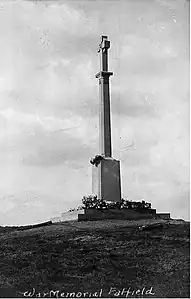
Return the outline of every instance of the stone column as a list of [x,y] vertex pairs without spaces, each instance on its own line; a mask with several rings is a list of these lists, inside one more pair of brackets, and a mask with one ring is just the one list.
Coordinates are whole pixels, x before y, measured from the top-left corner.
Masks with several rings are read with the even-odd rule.
[[92,171],[92,192],[97,195],[98,199],[103,199],[107,201],[111,201],[116,202],[121,200],[121,192],[120,169],[120,162],[112,157],[111,133],[110,104],[109,81],[109,77],[114,74],[108,71],[108,50],[110,47],[110,42],[106,36],[102,36],[101,41],[98,52],[100,53],[100,72],[96,76],[99,80],[99,106],[100,110],[99,117],[99,153],[102,157],[102,159],[98,165],[94,165]]
[[96,78],[99,78],[99,95],[100,101],[99,110],[100,108],[99,114],[100,112],[99,121],[99,148],[100,154],[105,156],[106,157],[111,157],[112,155],[111,136],[111,130],[110,107],[110,102],[109,81],[109,77],[114,74],[112,72],[108,72],[108,50],[110,46],[110,41],[108,41],[106,36],[102,36],[101,43],[100,43],[98,52],[100,53],[100,71],[97,75],[96,73]]

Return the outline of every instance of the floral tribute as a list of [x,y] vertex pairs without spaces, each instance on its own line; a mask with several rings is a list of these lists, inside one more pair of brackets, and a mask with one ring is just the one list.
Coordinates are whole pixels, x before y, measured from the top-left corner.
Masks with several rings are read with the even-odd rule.
[[104,156],[100,155],[96,155],[95,157],[90,160],[90,162],[91,164],[96,166],[96,167],[100,164],[101,160],[105,159],[104,158]]
[[82,201],[82,208],[85,209],[100,209],[98,210],[107,209],[131,209],[139,211],[142,210],[146,210],[151,209],[151,203],[148,203],[143,200],[140,202],[126,200],[122,198],[121,201],[115,202],[108,202],[102,199],[98,199],[97,196],[98,195],[91,195],[87,196],[83,196]]

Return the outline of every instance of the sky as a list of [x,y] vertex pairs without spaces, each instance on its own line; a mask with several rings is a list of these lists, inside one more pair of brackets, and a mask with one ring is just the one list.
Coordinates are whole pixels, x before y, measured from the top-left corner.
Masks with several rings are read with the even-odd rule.
[[98,81],[94,76],[99,70],[99,56],[97,51],[101,35],[108,35],[111,42],[109,53],[109,68],[114,74],[110,80],[113,157],[121,161],[122,196],[130,200],[144,200],[151,203],[158,212],[170,212],[172,217],[189,220],[189,2],[185,0],[177,0],[75,1],[32,1],[26,0],[4,1],[0,0],[0,205],[0,225],[19,225],[30,224],[46,221],[66,210],[80,205],[82,196],[92,194],[91,183],[92,168],[89,162],[98,152],[98,112],[99,106]]

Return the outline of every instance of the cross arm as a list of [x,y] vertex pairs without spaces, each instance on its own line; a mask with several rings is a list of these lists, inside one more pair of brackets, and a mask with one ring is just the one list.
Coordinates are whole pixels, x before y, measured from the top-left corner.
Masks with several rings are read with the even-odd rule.
[[99,45],[98,51],[99,53],[102,49],[104,51],[110,48],[110,41],[109,41],[107,36],[101,36],[101,43]]

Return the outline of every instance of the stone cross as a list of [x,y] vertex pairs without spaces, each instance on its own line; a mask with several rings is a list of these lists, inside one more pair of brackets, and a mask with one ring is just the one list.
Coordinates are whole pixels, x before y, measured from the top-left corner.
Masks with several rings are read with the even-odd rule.
[[93,163],[92,176],[92,190],[93,194],[97,195],[98,199],[102,199],[108,201],[116,202],[121,200],[121,192],[120,169],[120,162],[112,157],[111,132],[110,107],[109,79],[109,77],[114,74],[108,71],[108,50],[110,47],[110,42],[106,36],[102,36],[98,51],[100,55],[100,71],[95,77],[99,79],[99,105],[100,109],[99,120],[99,148],[100,154],[96,157],[101,157],[98,163]]
[[100,154],[106,157],[111,157],[112,155],[111,136],[111,130],[110,109],[110,103],[109,82],[109,77],[114,74],[112,72],[108,72],[108,50],[110,47],[110,42],[107,37],[108,36],[102,36],[98,51],[100,54],[100,71],[97,75],[96,73],[96,78],[99,78],[99,89],[100,103],[99,108],[100,106],[99,129],[99,135],[100,133],[99,142],[99,148]]

